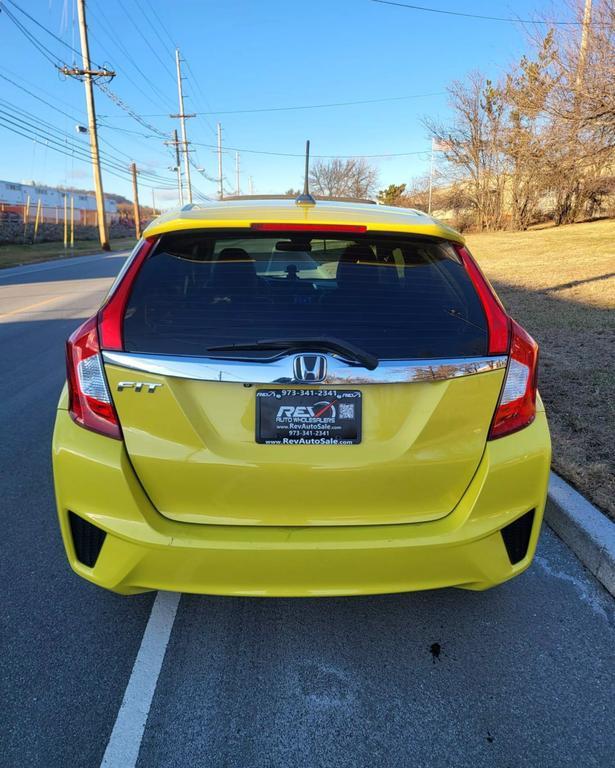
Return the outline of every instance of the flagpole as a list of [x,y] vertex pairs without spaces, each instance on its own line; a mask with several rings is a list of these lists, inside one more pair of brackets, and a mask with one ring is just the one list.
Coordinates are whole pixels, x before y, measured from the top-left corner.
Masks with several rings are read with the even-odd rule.
[[428,214],[431,215],[432,209],[432,190],[433,184],[434,162],[434,140],[432,136],[431,149],[431,157],[430,174],[429,189],[428,210]]

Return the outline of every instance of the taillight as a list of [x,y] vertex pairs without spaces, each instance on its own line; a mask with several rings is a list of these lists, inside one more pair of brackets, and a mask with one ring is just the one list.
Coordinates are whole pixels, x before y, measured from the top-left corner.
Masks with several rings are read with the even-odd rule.
[[511,321],[512,336],[509,361],[499,403],[493,419],[488,439],[495,439],[515,432],[531,424],[535,417],[536,405],[538,356],[538,345],[530,335],[515,321]]
[[156,240],[142,240],[137,245],[133,254],[119,275],[105,303],[97,315],[89,319],[72,334],[67,342],[67,379],[69,395],[69,411],[74,421],[85,428],[118,439],[122,439],[120,424],[108,388],[100,349],[123,350],[123,317],[134,279],[140,267],[153,248]]
[[467,249],[462,246],[454,246],[480,298],[486,317],[489,335],[488,354],[507,354],[509,346],[509,328],[510,320],[498,297],[490,284]]
[[101,348],[112,350],[123,351],[123,318],[134,280],[141,266],[155,245],[155,239],[139,241],[132,257],[127,264],[125,269],[119,276],[104,304],[98,314],[98,319]]
[[66,344],[68,389],[69,393],[69,412],[74,421],[85,428],[118,439],[122,439],[118,418],[111,400],[103,367],[98,336],[97,319],[95,315],[84,323],[70,336]]

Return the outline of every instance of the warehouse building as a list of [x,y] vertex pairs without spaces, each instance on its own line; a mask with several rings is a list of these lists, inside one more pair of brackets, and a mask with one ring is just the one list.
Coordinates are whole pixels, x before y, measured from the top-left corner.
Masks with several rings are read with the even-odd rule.
[[[70,221],[72,204],[75,225],[97,225],[96,203],[94,193],[68,190],[53,187],[5,181],[0,181],[0,217],[5,220],[10,217],[18,217],[23,220],[33,221],[39,208],[39,223],[59,223],[64,221],[66,210],[66,218]],[[120,220],[116,201],[105,198],[105,211],[108,224]]]

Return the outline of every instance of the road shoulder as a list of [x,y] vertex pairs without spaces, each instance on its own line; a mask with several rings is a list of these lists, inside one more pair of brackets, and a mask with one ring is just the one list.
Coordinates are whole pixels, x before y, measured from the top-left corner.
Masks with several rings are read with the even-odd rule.
[[614,597],[615,595],[615,524],[583,496],[555,473],[551,472],[546,514],[547,523],[575,554],[585,566]]

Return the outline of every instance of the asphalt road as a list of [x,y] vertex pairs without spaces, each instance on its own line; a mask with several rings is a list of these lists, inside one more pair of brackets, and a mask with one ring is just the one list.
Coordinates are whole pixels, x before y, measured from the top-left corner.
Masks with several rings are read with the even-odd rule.
[[[615,604],[552,532],[545,528],[533,568],[516,580],[484,594],[450,590],[409,595],[318,600],[240,599],[182,596],[140,745],[138,768],[182,766],[249,768],[423,766],[605,768],[615,767]],[[97,256],[0,272],[0,508],[2,512],[0,575],[2,602],[0,633],[0,767],[5,768],[45,767],[96,768],[101,764],[133,669],[154,599],[153,595],[124,598],[104,592],[73,575],[65,561],[55,517],[50,461],[50,446],[55,407],[64,376],[63,341],[94,310],[124,259],[120,256]]]

